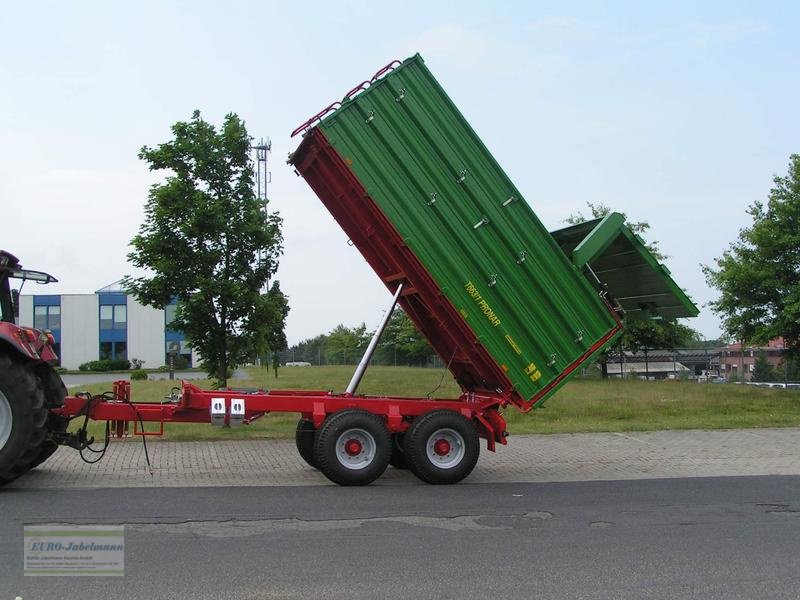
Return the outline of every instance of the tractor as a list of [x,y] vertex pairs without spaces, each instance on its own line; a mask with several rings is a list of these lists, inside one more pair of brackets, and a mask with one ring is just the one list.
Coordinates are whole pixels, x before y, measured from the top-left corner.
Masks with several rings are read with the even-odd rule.
[[17,326],[16,321],[19,314],[19,289],[12,289],[11,280],[21,280],[20,288],[27,280],[43,284],[57,282],[55,278],[46,273],[23,269],[16,257],[0,249],[0,486],[10,482],[48,459],[58,448],[57,436],[65,434],[69,420],[50,411],[63,405],[67,390],[54,367],[58,361],[54,348],[54,339],[51,331]]

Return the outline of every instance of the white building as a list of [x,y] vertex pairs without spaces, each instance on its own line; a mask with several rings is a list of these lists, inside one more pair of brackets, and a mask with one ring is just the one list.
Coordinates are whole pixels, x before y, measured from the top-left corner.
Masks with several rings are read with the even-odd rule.
[[119,281],[92,294],[36,295],[21,295],[20,300],[19,325],[52,330],[56,343],[56,351],[60,358],[60,365],[69,369],[76,369],[83,363],[105,358],[140,359],[146,368],[156,368],[167,363],[170,348],[178,350],[178,354],[191,365],[198,365],[198,357],[186,343],[183,333],[167,328],[174,318],[176,304],[172,304],[161,310],[141,305],[121,288]]

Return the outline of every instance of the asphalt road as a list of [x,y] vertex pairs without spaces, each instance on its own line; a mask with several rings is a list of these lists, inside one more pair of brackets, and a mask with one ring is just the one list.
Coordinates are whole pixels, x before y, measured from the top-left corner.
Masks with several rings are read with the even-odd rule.
[[[594,482],[460,485],[456,486],[287,487],[86,489],[6,489],[0,493],[0,599],[77,598],[350,598],[670,598],[735,599],[800,598],[800,476],[770,476]],[[24,523],[125,523],[125,578],[22,577],[22,527]]]

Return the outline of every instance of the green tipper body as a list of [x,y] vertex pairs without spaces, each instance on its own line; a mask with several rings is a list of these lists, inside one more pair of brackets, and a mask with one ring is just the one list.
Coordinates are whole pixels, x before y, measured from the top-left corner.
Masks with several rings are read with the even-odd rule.
[[642,316],[688,316],[698,312],[645,247],[624,225],[621,214],[550,234],[423,63],[418,54],[388,73],[385,67],[369,82],[352,91],[336,110],[328,106],[320,123],[312,128],[313,119],[297,130],[308,129],[298,150],[289,158],[390,289],[403,280],[406,286],[401,302],[467,392],[499,394],[524,411],[546,399],[582,364],[613,341],[621,331],[620,316],[623,304],[613,299],[614,290],[603,284],[603,276],[613,280],[624,294],[624,308]]
[[574,267],[524,199],[417,55],[344,105],[320,124],[323,132],[440,287],[487,350],[505,372],[520,395],[531,399],[617,325],[614,316],[580,271]]

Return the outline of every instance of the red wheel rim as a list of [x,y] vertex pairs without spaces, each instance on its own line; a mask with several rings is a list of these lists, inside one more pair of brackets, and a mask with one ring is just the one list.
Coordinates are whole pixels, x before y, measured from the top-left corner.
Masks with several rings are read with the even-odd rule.
[[447,440],[443,439],[438,439],[434,444],[434,450],[436,454],[440,456],[444,456],[448,454],[451,449],[451,445]]
[[362,444],[359,440],[353,439],[349,439],[345,444],[345,449],[346,453],[350,456],[356,456],[361,453],[362,449]]

